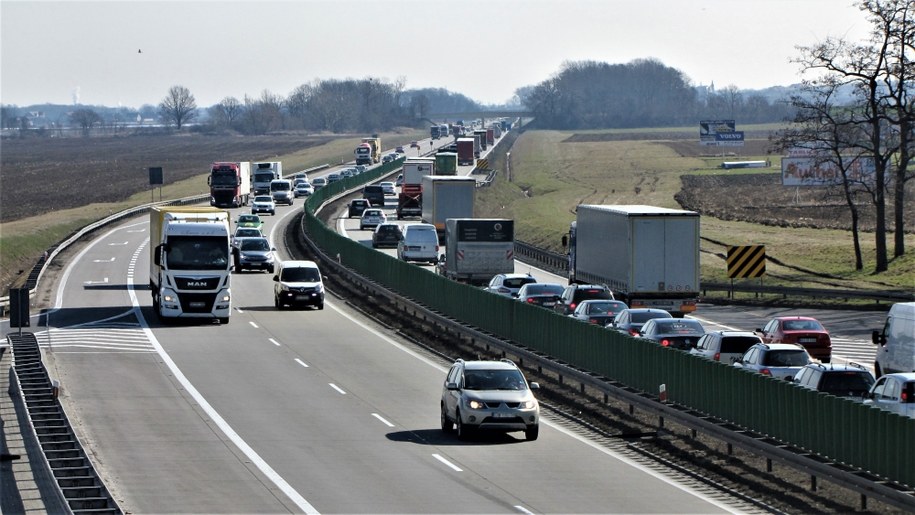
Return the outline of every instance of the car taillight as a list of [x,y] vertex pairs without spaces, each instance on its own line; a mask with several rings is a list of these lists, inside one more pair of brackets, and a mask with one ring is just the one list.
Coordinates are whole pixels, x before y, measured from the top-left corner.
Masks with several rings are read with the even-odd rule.
[[532,304],[534,303],[534,299],[529,297],[526,300],[527,303]]
[[570,306],[569,305],[571,311],[574,311],[577,305],[576,303],[571,303]]
[[639,334],[639,332],[637,330],[633,329],[629,329],[629,331],[630,335],[634,336],[638,336]]
[[662,339],[660,343],[662,347],[663,346],[666,347],[670,346],[670,340],[666,339]]
[[715,353],[713,359],[715,361],[720,361],[720,353]]
[[589,323],[594,324],[600,323],[598,319],[591,318],[590,320],[589,318]]
[[770,369],[764,368],[760,370],[760,372],[761,374],[769,376],[772,376]]

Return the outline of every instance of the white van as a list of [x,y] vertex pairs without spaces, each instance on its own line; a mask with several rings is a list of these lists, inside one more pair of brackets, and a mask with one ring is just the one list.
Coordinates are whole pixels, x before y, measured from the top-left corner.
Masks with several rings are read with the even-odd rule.
[[406,225],[403,229],[403,238],[398,242],[397,253],[397,258],[406,261],[425,261],[434,264],[438,261],[438,236],[434,225],[425,223]]
[[878,347],[875,360],[875,374],[878,378],[884,374],[897,373],[915,372],[915,302],[893,304],[889,310],[883,331],[873,330],[872,340]]
[[306,305],[315,307],[319,310],[323,309],[325,293],[321,274],[316,262],[305,260],[290,260],[277,263],[274,278],[274,291],[275,307],[280,310],[287,306]]
[[276,179],[270,182],[270,191],[275,203],[277,204],[284,203],[282,204],[292,205],[294,201],[294,189],[291,180],[283,179]]

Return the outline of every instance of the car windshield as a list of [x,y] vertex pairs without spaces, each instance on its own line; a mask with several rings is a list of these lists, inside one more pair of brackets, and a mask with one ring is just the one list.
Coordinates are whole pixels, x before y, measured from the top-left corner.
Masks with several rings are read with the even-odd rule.
[[259,196],[255,197],[255,202],[257,202],[268,203],[272,201],[272,197],[266,196]]
[[763,365],[770,366],[780,367],[803,366],[809,363],[806,352],[802,350],[774,350],[767,353],[763,361]]
[[670,316],[670,315],[666,313],[656,312],[632,312],[631,315],[631,321],[635,323],[644,323],[651,319],[656,318],[666,318]]
[[733,336],[735,337],[725,337],[721,339],[720,351],[724,353],[738,353],[742,354],[755,344],[760,342],[759,338],[753,337]]
[[316,282],[320,281],[320,275],[318,269],[309,267],[294,267],[290,268],[285,268],[282,273],[281,280],[287,282]]
[[255,216],[244,215],[240,217],[239,218],[238,222],[239,224],[250,223],[257,223],[259,222],[259,218]]
[[824,330],[823,326],[818,321],[812,320],[790,320],[784,322],[783,326],[785,331],[794,331],[811,330],[820,331]]
[[519,278],[506,278],[503,282],[503,286],[510,288],[519,288],[526,284],[537,282],[533,277],[521,277]]
[[236,231],[236,237],[256,237],[261,235],[259,229],[248,228],[244,228]]
[[529,284],[526,288],[526,295],[548,295],[552,294],[560,296],[564,289],[563,285],[555,284]]
[[860,396],[864,393],[869,391],[875,380],[867,373],[848,371],[846,372],[834,372],[825,374],[820,387],[820,391],[838,396]]
[[704,334],[704,329],[698,321],[692,320],[679,320],[675,322],[657,322],[657,333],[674,334]]
[[268,243],[265,239],[261,239],[246,239],[242,241],[240,248],[241,250],[252,251],[265,251],[270,249]]
[[464,389],[473,390],[525,390],[527,387],[522,375],[517,369],[497,370],[482,370],[465,370],[464,375]]
[[616,306],[616,304],[612,302],[590,302],[586,304],[587,310],[587,314],[592,315],[607,315],[613,313]]

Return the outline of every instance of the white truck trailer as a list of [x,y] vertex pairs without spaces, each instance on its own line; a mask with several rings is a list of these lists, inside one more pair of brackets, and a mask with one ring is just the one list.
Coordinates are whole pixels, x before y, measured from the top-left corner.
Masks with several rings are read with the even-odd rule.
[[569,233],[563,244],[568,244],[569,266],[569,283],[607,285],[618,300],[622,300],[632,308],[644,307],[665,309],[676,317],[695,311],[699,292],[699,245],[700,217],[696,212],[641,205],[578,205],[577,220],[572,222]]
[[449,218],[473,218],[475,186],[475,178],[464,176],[435,176],[424,176],[422,180],[422,213],[421,218],[423,222],[433,224],[439,233],[445,232],[445,221]]
[[150,265],[149,282],[153,303],[153,308],[160,320],[183,318],[212,318],[228,324],[231,308],[230,278],[231,274],[229,214],[226,210],[209,207],[153,207],[150,211]]
[[440,258],[437,269],[440,274],[453,280],[473,284],[484,284],[497,274],[514,272],[514,225],[511,219],[448,218],[445,224],[445,250],[444,259]]

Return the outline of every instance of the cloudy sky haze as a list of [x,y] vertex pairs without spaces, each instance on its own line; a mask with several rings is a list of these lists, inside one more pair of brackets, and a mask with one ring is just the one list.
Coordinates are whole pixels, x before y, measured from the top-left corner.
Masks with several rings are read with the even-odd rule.
[[558,72],[563,62],[589,60],[618,64],[651,57],[683,72],[695,84],[735,85],[742,89],[757,89],[800,82],[799,67],[788,60],[799,55],[795,47],[838,36],[857,41],[867,38],[869,23],[851,0],[447,0],[153,1],[83,1],[1,0],[0,5],[0,103],[23,106],[44,103],[139,107],[160,102],[171,85],[188,87],[202,108],[228,97],[259,96],[265,90],[286,97],[296,86],[319,79],[378,78],[392,82],[403,78],[406,88],[441,87],[487,104],[503,103],[512,97],[517,88],[541,82]]

